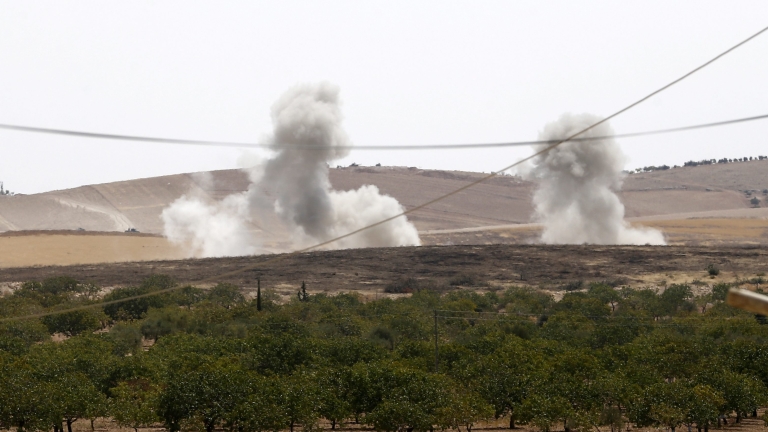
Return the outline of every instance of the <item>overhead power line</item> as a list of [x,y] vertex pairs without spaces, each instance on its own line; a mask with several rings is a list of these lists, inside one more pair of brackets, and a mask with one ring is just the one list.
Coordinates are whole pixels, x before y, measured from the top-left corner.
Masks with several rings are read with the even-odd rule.
[[[271,149],[272,145],[268,144],[218,141],[178,139],[88,132],[6,124],[0,124],[0,129],[36,133],[81,137],[95,139],[104,139],[141,142],[147,142],[177,145],[187,145],[217,147]],[[527,141],[488,143],[438,144],[412,145],[361,145],[339,146],[341,148],[352,150],[377,151],[386,150],[450,150],[488,148],[500,148],[521,146],[554,144],[558,140],[535,140]],[[710,128],[768,119],[768,114],[755,116],[679,127],[594,137],[576,138],[569,140],[579,142],[595,142],[606,139],[617,138],[631,138],[664,134]],[[286,146],[282,144],[281,148],[287,147],[306,150],[320,150],[317,146],[295,144]]]
[[[198,284],[212,283],[223,278],[234,276],[293,256],[302,253],[321,248],[343,239],[384,224],[424,208],[461,192],[499,175],[514,167],[548,152],[562,144],[573,139],[629,110],[671,87],[706,67],[743,45],[767,31],[768,27],[766,27],[680,77],[599,121],[540,150],[529,156],[491,173],[443,195],[395,215],[337,237],[299,250],[269,258],[263,261],[198,281]],[[124,302],[170,292],[182,287],[171,287],[144,294],[106,302],[94,303],[71,308],[0,319],[0,322],[14,321],[41,317],[72,312]]]

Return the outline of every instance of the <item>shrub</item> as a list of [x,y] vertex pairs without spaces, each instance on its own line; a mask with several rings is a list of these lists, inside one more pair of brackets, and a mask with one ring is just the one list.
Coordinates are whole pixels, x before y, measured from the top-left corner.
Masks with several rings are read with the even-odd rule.
[[730,284],[724,283],[720,283],[714,285],[712,289],[712,296],[713,300],[720,301],[724,301],[728,292],[730,288]]
[[709,264],[707,268],[707,270],[710,276],[715,276],[719,275],[720,271],[714,264]]
[[579,281],[573,281],[568,283],[563,286],[563,289],[568,292],[578,290],[582,288],[584,284],[585,283],[581,280],[577,280]]
[[389,293],[411,293],[419,289],[419,283],[417,279],[410,277],[406,278],[403,278],[397,281],[393,282],[389,284],[385,287],[384,292]]
[[477,286],[482,284],[478,279],[476,275],[471,274],[467,273],[464,273],[457,275],[450,279],[449,285],[454,286]]

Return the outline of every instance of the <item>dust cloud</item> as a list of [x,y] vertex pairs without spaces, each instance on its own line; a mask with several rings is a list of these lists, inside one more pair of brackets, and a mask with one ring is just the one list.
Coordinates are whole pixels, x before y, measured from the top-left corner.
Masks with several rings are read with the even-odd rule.
[[[624,219],[624,207],[616,193],[621,187],[624,176],[625,157],[614,138],[592,141],[569,141],[531,160],[519,173],[526,179],[538,183],[533,198],[536,220],[544,225],[541,241],[548,244],[601,244],[605,245],[626,244],[666,244],[662,233],[653,229],[631,227]],[[558,140],[566,138],[601,120],[598,116],[587,114],[565,114],[559,119],[546,125],[539,135],[539,140]],[[613,135],[613,130],[606,122],[578,136],[584,138]],[[536,145],[533,150],[540,151],[548,145]]]
[[[239,162],[253,164],[247,171],[251,183],[247,192],[231,195],[219,202],[188,194],[180,198],[163,211],[164,234],[173,242],[190,247],[190,256],[229,256],[261,253],[264,233],[288,230],[291,248],[300,248],[330,240],[401,213],[404,209],[395,198],[380,193],[377,187],[368,184],[356,190],[338,191],[332,188],[329,178],[329,163],[344,157],[350,152],[351,141],[343,129],[338,87],[328,83],[299,85],[285,92],[272,107],[273,133],[266,140],[275,155],[261,162],[246,156]],[[420,245],[417,229],[404,216],[327,245],[324,249]]]

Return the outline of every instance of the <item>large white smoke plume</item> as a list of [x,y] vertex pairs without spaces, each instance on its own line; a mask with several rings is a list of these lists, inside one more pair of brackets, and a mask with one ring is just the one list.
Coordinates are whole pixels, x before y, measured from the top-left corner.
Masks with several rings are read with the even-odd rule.
[[[625,157],[619,146],[613,138],[596,141],[569,141],[533,159],[531,163],[519,171],[525,178],[538,183],[533,199],[536,219],[544,225],[541,241],[548,244],[666,244],[663,235],[657,230],[631,227],[624,219],[624,207],[616,193],[621,187]],[[565,114],[557,121],[547,124],[539,135],[539,140],[557,140],[564,139],[599,121],[599,117],[588,114],[575,115]],[[578,136],[582,138],[613,135],[613,131],[606,122]],[[534,151],[540,151],[548,145],[537,145]]]
[[[329,179],[329,163],[347,155],[351,142],[342,128],[338,87],[328,83],[296,86],[284,93],[272,107],[273,134],[269,137],[269,145],[275,153],[273,157],[249,170],[251,182],[248,192],[232,195],[220,202],[209,202],[199,197],[183,196],[163,211],[164,233],[171,241],[190,246],[194,256],[217,256],[252,254],[261,250],[262,233],[276,229],[265,224],[278,223],[289,232],[292,247],[308,246],[328,240],[401,213],[404,209],[394,198],[380,194],[377,187],[369,185],[350,191],[333,191]],[[415,227],[404,216],[330,244],[326,248],[345,248],[419,245],[420,241]],[[252,231],[247,227],[259,227]]]

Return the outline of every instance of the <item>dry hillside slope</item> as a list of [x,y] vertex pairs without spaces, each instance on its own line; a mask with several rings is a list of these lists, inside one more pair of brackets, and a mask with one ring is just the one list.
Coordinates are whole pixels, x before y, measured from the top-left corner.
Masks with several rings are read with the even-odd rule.
[[[246,175],[238,170],[213,171],[208,175],[184,174],[95,185],[31,195],[0,196],[0,231],[47,230],[123,231],[132,227],[146,233],[162,233],[162,225],[159,216],[163,208],[185,193],[192,192],[215,199],[246,190],[248,183]],[[629,175],[621,193],[629,217],[641,217],[743,209],[751,207],[745,190],[761,191],[768,188],[768,160],[760,161],[683,168]],[[501,176],[412,214],[410,218],[421,231],[528,223],[532,214],[531,198],[534,185],[512,176]],[[331,169],[331,180],[335,188],[345,190],[368,184],[377,185],[382,192],[398,199],[407,209],[446,193],[482,176],[478,173],[425,170],[397,167],[355,167]]]

